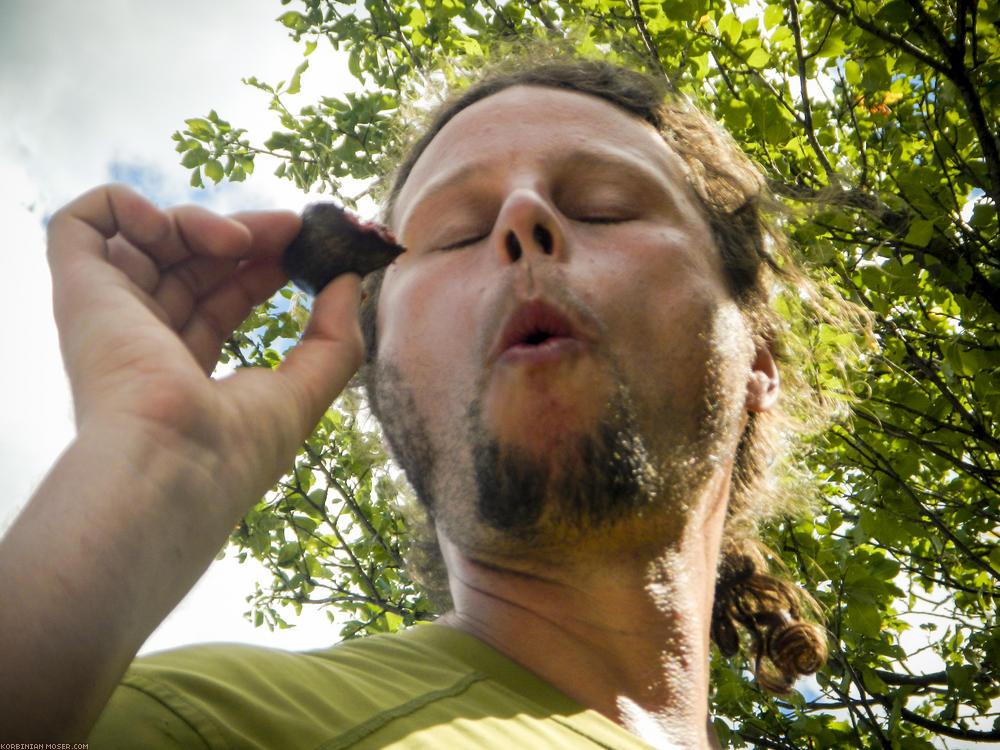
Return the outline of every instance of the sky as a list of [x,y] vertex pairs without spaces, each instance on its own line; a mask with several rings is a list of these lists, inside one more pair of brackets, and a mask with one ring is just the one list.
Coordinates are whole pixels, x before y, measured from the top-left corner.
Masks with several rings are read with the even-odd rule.
[[[180,166],[171,136],[188,118],[206,115],[211,108],[259,142],[280,126],[263,93],[240,82],[251,75],[273,84],[289,78],[302,59],[302,50],[275,19],[288,8],[276,0],[86,0],[0,0],[0,222],[6,243],[0,250],[5,361],[0,371],[0,530],[6,529],[73,434],[72,409],[51,313],[50,284],[45,260],[44,221],[56,209],[89,188],[114,179],[131,183],[160,205],[198,202],[221,212],[270,206],[298,210],[312,199],[271,174],[278,164],[260,160],[248,182],[196,190],[188,186],[189,171]],[[318,613],[300,619],[294,629],[272,633],[242,618],[255,580],[270,580],[263,570],[228,559],[214,563],[200,583],[151,637],[142,652],[197,642],[225,640],[299,649],[321,647],[336,641],[336,628]],[[314,52],[299,95],[288,100],[293,110],[325,95],[337,95],[356,86],[331,48],[322,45]],[[296,622],[293,611],[281,611],[288,621]]]

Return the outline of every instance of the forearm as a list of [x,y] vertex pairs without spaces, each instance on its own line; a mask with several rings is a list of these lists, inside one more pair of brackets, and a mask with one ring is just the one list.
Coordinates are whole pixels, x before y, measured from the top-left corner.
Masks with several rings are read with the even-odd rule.
[[208,566],[250,498],[233,498],[233,489],[219,485],[227,467],[212,465],[214,454],[169,433],[144,426],[104,425],[86,430],[68,448],[0,545],[0,633],[4,633],[0,648],[0,722],[6,739],[66,741],[84,736],[139,647]]

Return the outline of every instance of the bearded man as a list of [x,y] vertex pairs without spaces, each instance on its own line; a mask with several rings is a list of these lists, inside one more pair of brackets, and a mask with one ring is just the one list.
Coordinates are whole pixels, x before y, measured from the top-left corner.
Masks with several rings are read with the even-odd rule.
[[[802,284],[761,216],[763,180],[717,126],[640,75],[601,63],[559,62],[491,75],[442,107],[397,172],[385,218],[408,251],[370,280],[359,332],[357,277],[340,277],[318,295],[306,335],[275,372],[242,371],[217,383],[208,378],[222,342],[251,308],[285,282],[278,256],[300,228],[296,216],[273,211],[218,218],[192,207],[160,211],[120,185],[97,189],[64,208],[50,223],[50,253],[63,352],[74,389],[79,435],[5,540],[4,723],[23,739],[90,737],[91,747],[409,748],[414,747],[718,747],[708,712],[710,640],[728,655],[738,651],[737,624],[746,628],[762,682],[778,692],[821,665],[826,650],[821,630],[802,621],[795,587],[768,574],[746,533],[769,506],[761,487],[768,421],[778,409],[780,329],[767,301],[776,277]],[[194,647],[129,663],[145,638],[202,572],[240,515],[271,485],[362,358],[370,399],[390,446],[434,525],[452,606],[436,623],[304,655],[233,646]]]

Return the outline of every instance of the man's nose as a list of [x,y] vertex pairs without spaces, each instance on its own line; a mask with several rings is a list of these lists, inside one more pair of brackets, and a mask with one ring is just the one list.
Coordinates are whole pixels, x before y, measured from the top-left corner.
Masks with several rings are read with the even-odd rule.
[[520,189],[511,193],[507,198],[498,217],[495,235],[496,250],[502,263],[513,263],[533,255],[544,255],[559,259],[565,254],[565,244],[559,220],[551,206],[534,190]]

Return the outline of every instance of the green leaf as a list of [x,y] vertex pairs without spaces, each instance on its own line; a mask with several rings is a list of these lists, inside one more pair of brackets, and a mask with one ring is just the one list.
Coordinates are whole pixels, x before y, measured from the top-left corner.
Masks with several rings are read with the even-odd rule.
[[845,623],[853,630],[869,638],[878,638],[881,630],[882,620],[876,605],[856,598],[845,611],[844,616]]
[[193,168],[203,165],[210,157],[209,152],[201,146],[198,146],[185,152],[181,160],[182,167]]
[[293,150],[298,146],[300,142],[297,136],[291,133],[278,132],[274,132],[270,138],[263,143],[264,147],[270,151],[289,150]]
[[727,14],[722,17],[718,23],[719,33],[731,44],[736,44],[742,35],[743,25],[735,15],[731,14]]
[[309,20],[301,13],[294,11],[287,11],[276,19],[285,26],[295,32],[305,32],[310,26]]
[[762,69],[769,66],[771,63],[771,57],[769,53],[760,46],[756,46],[748,56],[746,61],[749,66],[756,69]]
[[408,21],[408,25],[415,29],[423,27],[427,24],[427,18],[423,11],[418,7],[413,7],[410,11],[410,15]]
[[844,64],[844,71],[845,79],[850,85],[857,86],[861,84],[861,67],[855,60],[847,60]]
[[215,132],[215,128],[211,122],[203,118],[192,118],[184,121],[192,135],[198,137],[210,136]]
[[913,221],[904,239],[906,243],[920,247],[925,247],[930,241],[934,232],[934,226],[933,222],[921,219],[918,219]]
[[296,69],[286,89],[287,93],[293,95],[299,93],[300,89],[300,82],[301,76],[309,67],[309,60],[304,60]]
[[204,172],[206,176],[213,180],[216,184],[220,182],[224,175],[223,165],[217,159],[211,159],[204,164]]
[[785,8],[780,4],[768,4],[764,11],[764,27],[769,30],[784,22]]
[[354,77],[360,79],[362,78],[361,66],[359,48],[353,46],[348,55],[348,66],[349,70]]

